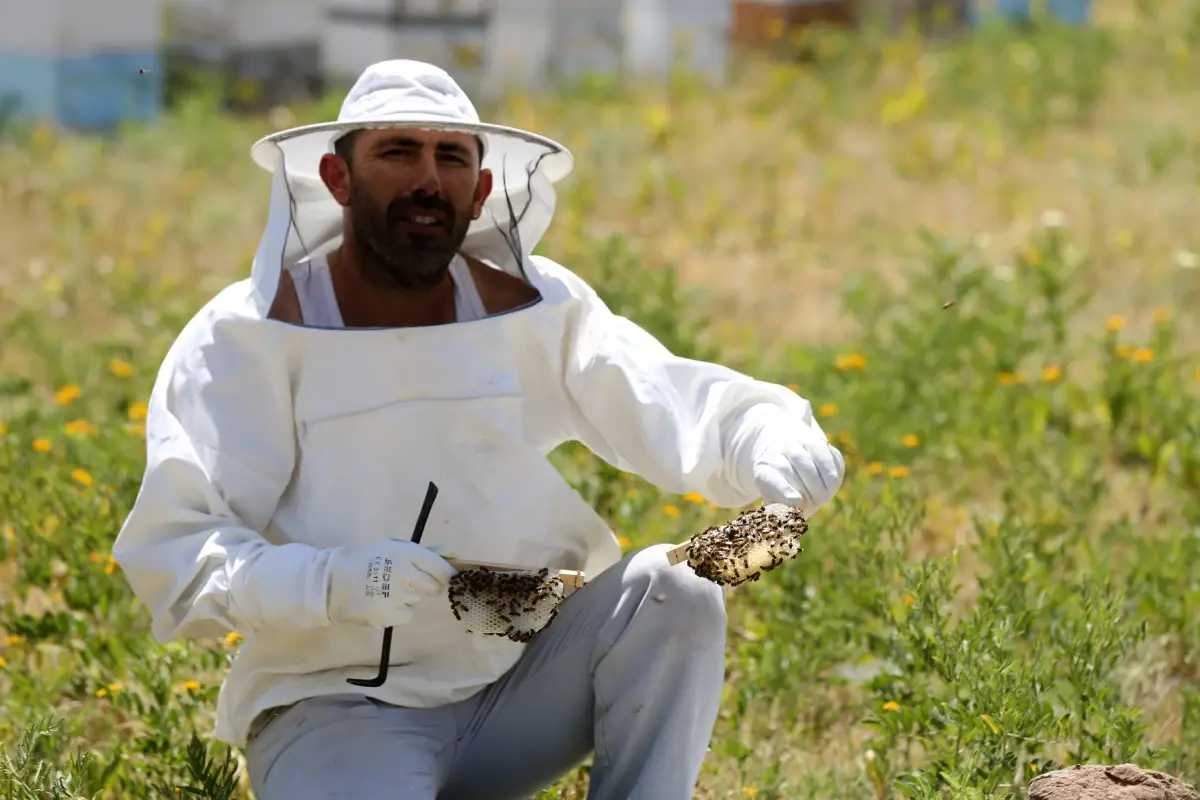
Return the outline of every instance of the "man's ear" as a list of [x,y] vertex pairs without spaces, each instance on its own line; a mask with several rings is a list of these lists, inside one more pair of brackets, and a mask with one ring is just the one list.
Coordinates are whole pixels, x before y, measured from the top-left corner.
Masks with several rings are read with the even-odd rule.
[[473,219],[477,219],[481,216],[484,204],[490,195],[493,187],[493,176],[490,169],[484,169],[480,171],[473,207]]
[[350,170],[344,159],[335,154],[329,153],[323,155],[319,163],[319,175],[332,196],[342,207],[348,207],[350,203]]

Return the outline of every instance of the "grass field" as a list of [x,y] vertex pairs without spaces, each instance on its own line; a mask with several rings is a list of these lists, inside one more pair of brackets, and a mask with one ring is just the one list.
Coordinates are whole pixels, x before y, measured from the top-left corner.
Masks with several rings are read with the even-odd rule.
[[[1121,6],[1112,26],[1087,30],[982,31],[968,42],[931,46],[909,35],[884,41],[829,35],[779,42],[780,59],[742,64],[730,88],[714,92],[680,78],[666,91],[618,89],[597,81],[554,99],[512,98],[494,116],[569,143],[579,166],[561,190],[558,220],[539,249],[592,280],[610,302],[682,354],[710,358],[798,388],[847,455],[848,477],[840,497],[814,518],[803,555],[732,599],[727,696],[697,798],[972,798],[1018,796],[1035,774],[1068,763],[1133,761],[1200,782],[1200,80],[1200,4],[1162,0]],[[248,160],[248,144],[279,125],[333,116],[338,101],[261,118],[229,119],[198,98],[161,123],[105,143],[28,130],[0,147],[0,537],[0,728],[8,745],[0,769],[0,798],[178,796],[171,787],[193,787],[197,797],[250,797],[219,777],[225,748],[206,745],[219,684],[237,638],[158,645],[108,551],[142,478],[144,403],[162,355],[186,319],[225,283],[245,276],[267,212],[268,177]],[[696,497],[672,497],[568,447],[555,460],[632,547],[680,538],[731,515]],[[542,797],[583,798],[586,766]]]

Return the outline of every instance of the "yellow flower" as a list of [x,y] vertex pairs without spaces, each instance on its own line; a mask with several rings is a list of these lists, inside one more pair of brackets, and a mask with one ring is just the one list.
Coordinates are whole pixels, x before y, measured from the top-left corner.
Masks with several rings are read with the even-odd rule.
[[629,547],[632,541],[627,537],[622,535],[617,537],[618,545],[623,549]]
[[55,127],[47,123],[40,123],[33,129],[33,140],[35,145],[40,149],[48,149],[53,147],[56,141],[56,132]]
[[0,422],[0,437],[6,434],[8,430],[7,426],[2,422]]
[[987,724],[994,734],[999,734],[999,729],[990,717],[986,714],[980,714],[980,718]]
[[914,605],[916,601],[915,597],[911,594],[907,593],[901,597],[901,601],[904,605],[909,606]]
[[1110,331],[1119,331],[1125,328],[1125,318],[1120,315],[1111,315],[1106,322],[1106,328]]
[[5,641],[6,645],[14,647],[19,646],[25,642],[25,637],[17,634],[11,634],[6,636]]
[[105,574],[111,575],[116,571],[117,567],[117,563],[112,555],[108,555],[104,570]]
[[108,693],[107,689],[103,688],[99,688],[95,693],[96,696],[101,698],[105,697]]
[[882,707],[883,711],[898,711],[901,707],[899,703],[895,701],[889,701],[884,703]]
[[124,378],[130,377],[134,373],[134,368],[130,363],[119,358],[114,358],[109,361],[108,367],[110,372],[117,377]]
[[36,452],[43,453],[51,452],[53,446],[49,439],[39,438],[32,443],[32,447]]
[[1153,321],[1157,324],[1162,325],[1169,321],[1170,317],[1170,309],[1164,307],[1156,309],[1153,313]]
[[902,478],[909,475],[909,468],[905,466],[894,466],[888,469],[889,476],[896,478]]
[[0,657],[0,668],[2,668],[6,666],[7,662],[3,657]]
[[869,475],[879,475],[884,471],[885,465],[879,461],[874,461],[869,463],[866,468]]
[[181,684],[180,688],[182,691],[189,692],[198,691],[201,689],[201,685],[195,680],[187,680]]
[[836,415],[839,410],[837,405],[833,403],[823,403],[818,410],[818,415],[824,417],[831,417]]
[[858,370],[865,368],[866,363],[864,357],[856,353],[854,354],[838,355],[835,360],[835,365],[837,369],[843,371],[851,369]]
[[89,560],[94,564],[98,564],[105,560],[105,556],[102,554],[97,552],[93,552],[89,554]]
[[123,685],[119,683],[116,682],[108,684],[107,688],[110,692],[115,694],[123,689]]
[[1045,381],[1052,382],[1059,380],[1062,374],[1060,366],[1050,365],[1043,368],[1042,376]]
[[756,797],[758,793],[758,788],[750,786],[746,786],[742,788],[742,793],[744,797],[751,798]]
[[1125,344],[1121,344],[1114,349],[1114,355],[1120,359],[1128,358],[1132,354],[1133,350],[1132,346]]
[[1155,360],[1156,355],[1154,349],[1143,348],[1139,348],[1132,353],[1132,357],[1135,362],[1142,363],[1149,363]]
[[911,433],[905,435],[902,440],[902,444],[906,447],[911,448],[917,447],[920,443],[920,438],[916,435]]
[[136,402],[129,407],[128,414],[129,419],[134,421],[146,419],[148,411],[147,403],[143,402]]
[[664,511],[669,517],[676,518],[680,516],[680,509],[676,506],[670,504],[664,507]]
[[698,493],[694,492],[691,492],[683,495],[682,499],[686,502],[694,504],[704,504],[706,501],[704,497]]
[[99,433],[98,427],[86,420],[75,420],[70,422],[64,427],[64,431],[69,435],[86,437],[95,435]]
[[91,486],[93,482],[92,476],[86,471],[79,468],[73,469],[71,475],[72,479],[83,486]]
[[58,405],[66,405],[81,396],[82,392],[81,388],[77,385],[73,384],[69,384],[57,390],[55,394],[55,400]]
[[233,646],[244,640],[244,637],[235,632],[230,632],[225,636],[224,641],[227,646]]
[[672,113],[671,108],[665,105],[660,104],[649,107],[646,111],[644,117],[647,129],[653,136],[658,137],[664,134],[670,129],[672,121]]
[[1025,374],[1019,371],[1017,372],[1001,372],[997,378],[1002,386],[1010,387],[1024,382],[1025,378]]

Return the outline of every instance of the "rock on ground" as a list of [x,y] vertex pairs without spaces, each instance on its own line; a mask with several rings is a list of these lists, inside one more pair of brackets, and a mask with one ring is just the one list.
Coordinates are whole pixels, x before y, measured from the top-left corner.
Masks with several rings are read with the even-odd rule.
[[1047,773],[1036,778],[1030,784],[1029,800],[1200,800],[1200,795],[1195,788],[1174,777],[1158,771],[1143,770],[1132,763],[1114,766],[1080,765]]

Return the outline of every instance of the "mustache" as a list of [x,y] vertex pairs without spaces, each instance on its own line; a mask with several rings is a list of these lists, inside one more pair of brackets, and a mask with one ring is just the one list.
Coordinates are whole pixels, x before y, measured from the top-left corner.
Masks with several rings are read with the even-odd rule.
[[415,212],[435,212],[443,215],[447,228],[453,228],[455,220],[455,208],[450,202],[438,196],[418,193],[405,197],[397,198],[388,204],[386,214],[388,223],[394,222]]

